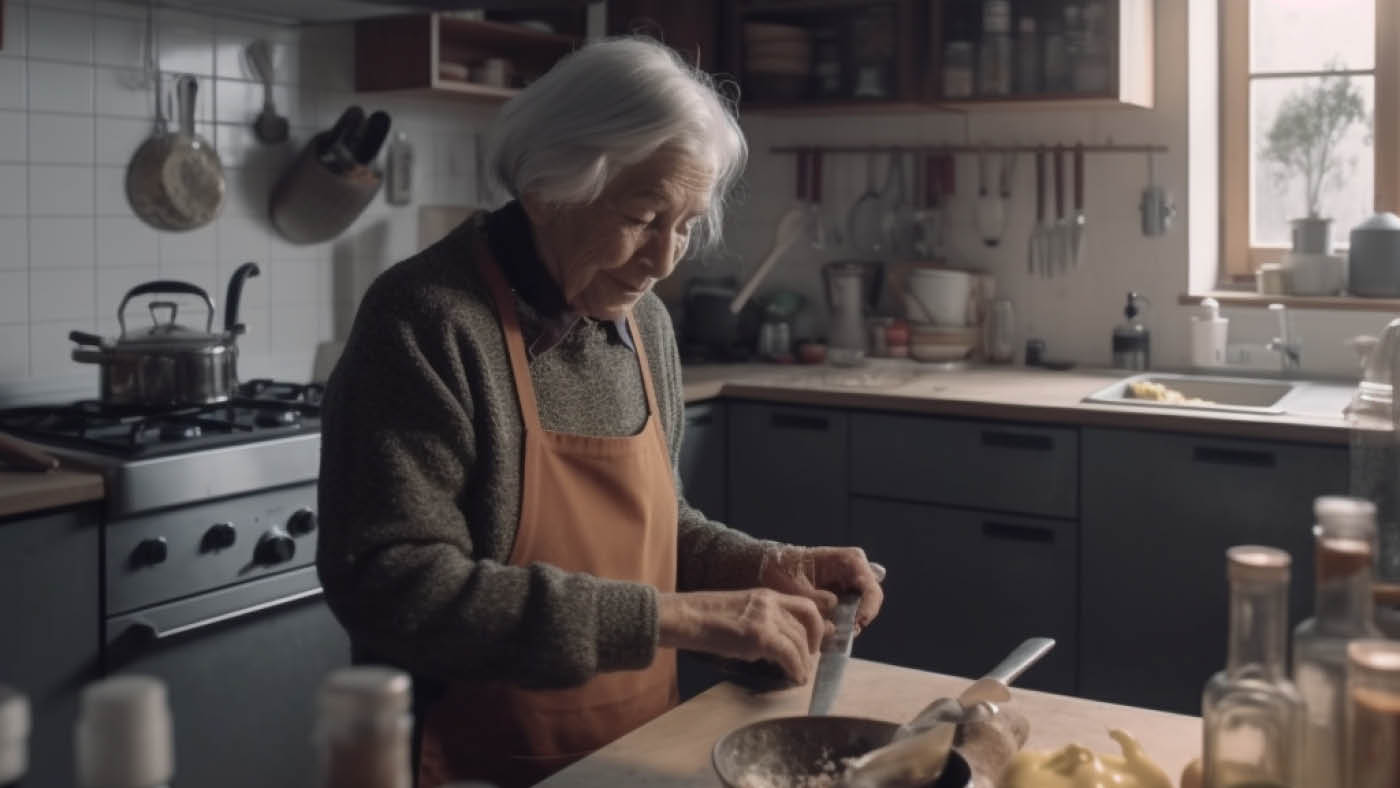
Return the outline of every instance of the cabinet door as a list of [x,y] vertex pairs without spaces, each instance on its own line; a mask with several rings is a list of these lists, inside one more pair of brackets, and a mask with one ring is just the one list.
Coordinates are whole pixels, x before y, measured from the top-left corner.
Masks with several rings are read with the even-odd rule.
[[28,785],[59,786],[73,784],[73,728],[76,718],[78,694],[84,684],[98,677],[100,646],[100,559],[98,515],[93,507],[0,522],[0,629],[7,645],[0,649],[0,682],[16,687],[31,699],[34,725],[30,735],[31,759]]
[[847,415],[839,411],[812,408],[733,402],[728,408],[729,432],[729,524],[754,536],[801,545],[834,545],[847,543]]
[[932,671],[971,677],[982,676],[1028,636],[1048,636],[1058,641],[1055,650],[1017,682],[1021,686],[1063,693],[1074,693],[1077,631],[1077,527],[1074,523],[861,498],[852,501],[851,526],[856,542],[887,569],[885,604],[879,620],[856,641],[854,655]]
[[713,520],[725,521],[727,517],[726,490],[726,451],[725,406],[719,402],[706,402],[687,406],[685,412],[685,424],[679,471],[686,500]]
[[1310,614],[1313,593],[1312,502],[1316,496],[1347,491],[1347,453],[1342,448],[1086,428],[1083,434],[1082,615],[1080,690],[1087,697],[1199,715],[1202,689],[1209,676],[1225,666],[1228,619],[1225,549],[1233,545],[1251,543],[1281,547],[1292,553],[1291,625]]

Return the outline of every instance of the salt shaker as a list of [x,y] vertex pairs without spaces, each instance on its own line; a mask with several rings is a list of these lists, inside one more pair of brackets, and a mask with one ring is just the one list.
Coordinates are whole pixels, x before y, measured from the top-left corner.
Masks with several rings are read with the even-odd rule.
[[987,360],[994,363],[1009,363],[1014,360],[1016,347],[1014,343],[1015,325],[1014,304],[1008,299],[997,299],[991,304],[987,318],[988,330],[986,344]]

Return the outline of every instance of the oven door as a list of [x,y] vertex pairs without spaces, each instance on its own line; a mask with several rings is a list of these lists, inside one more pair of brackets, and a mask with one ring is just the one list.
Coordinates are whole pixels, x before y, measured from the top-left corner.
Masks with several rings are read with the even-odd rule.
[[256,785],[268,788],[302,788],[316,783],[315,754],[311,738],[316,688],[327,673],[350,662],[348,638],[323,602],[314,567],[308,567],[106,619],[103,662],[106,674],[137,673],[159,677],[167,683],[174,722],[176,754],[176,785]]

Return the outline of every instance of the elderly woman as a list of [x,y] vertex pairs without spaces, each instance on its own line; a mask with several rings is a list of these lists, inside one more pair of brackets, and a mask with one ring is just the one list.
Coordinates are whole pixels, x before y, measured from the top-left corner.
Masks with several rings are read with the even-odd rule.
[[419,779],[424,787],[472,777],[507,785],[529,784],[667,710],[676,700],[675,649],[777,663],[796,682],[809,680],[837,590],[862,591],[858,626],[875,618],[883,596],[862,551],[852,548],[798,548],[756,540],[708,519],[684,501],[675,472],[683,425],[681,371],[672,325],[651,286],[672,273],[689,246],[718,234],[723,198],[743,168],[747,148],[733,115],[705,78],[655,42],[620,38],[583,47],[503,107],[488,137],[490,171],[516,199],[495,212],[476,214],[440,242],[383,273],[367,292],[324,400],[319,571],[330,605],[351,635],[357,658],[404,666],[434,698],[420,701]]

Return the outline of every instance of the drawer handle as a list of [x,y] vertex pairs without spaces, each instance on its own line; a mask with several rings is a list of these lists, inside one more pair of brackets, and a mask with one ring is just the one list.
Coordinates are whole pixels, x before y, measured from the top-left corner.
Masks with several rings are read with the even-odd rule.
[[988,538],[1011,541],[1042,543],[1053,543],[1055,539],[1055,531],[1049,528],[1017,524],[1002,523],[989,521],[982,524],[982,533]]
[[713,414],[708,412],[687,417],[686,422],[687,426],[708,426],[714,423],[714,418]]
[[802,415],[789,413],[771,413],[770,418],[770,425],[776,428],[827,431],[830,427],[830,420],[826,417]]
[[1276,463],[1275,453],[1267,451],[1197,446],[1193,451],[1193,457],[1196,462],[1240,467],[1269,468],[1275,467]]
[[1054,451],[1054,438],[1045,435],[991,431],[984,430],[981,435],[982,445],[994,448],[1041,451]]

